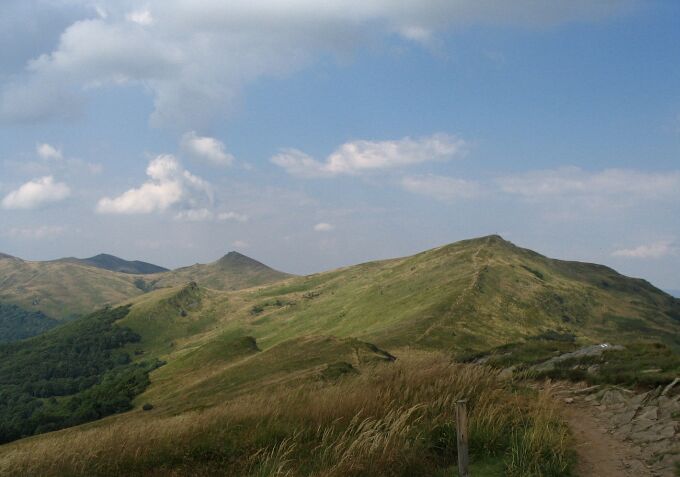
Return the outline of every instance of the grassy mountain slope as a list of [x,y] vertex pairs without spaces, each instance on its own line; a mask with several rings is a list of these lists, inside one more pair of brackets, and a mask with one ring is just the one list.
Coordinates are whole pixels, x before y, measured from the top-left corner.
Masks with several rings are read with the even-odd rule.
[[230,252],[218,260],[208,264],[197,264],[192,266],[180,268],[167,273],[150,276],[149,280],[153,281],[155,288],[180,285],[193,281],[204,287],[220,290],[235,290],[272,283],[291,276],[273,269],[253,259],[236,252]]
[[[373,431],[385,446],[396,446],[403,453],[420,441],[404,429],[382,433],[398,415],[411,430],[409,406],[424,403],[418,422],[428,422],[422,431],[432,446],[418,451],[429,463],[437,461],[436,446],[455,448],[455,431],[431,420],[466,392],[447,382],[449,371],[434,371],[418,357],[435,355],[449,363],[451,354],[482,350],[553,333],[574,335],[575,343],[661,341],[677,350],[680,346],[680,302],[642,280],[627,278],[604,266],[549,259],[492,235],[444,246],[409,257],[368,263],[304,277],[291,277],[269,285],[230,291],[232,282],[218,275],[233,270],[233,262],[251,265],[250,259],[231,254],[214,264],[190,267],[167,277],[166,285],[179,284],[131,298],[129,313],[117,323],[132,330],[140,339],[125,348],[137,360],[161,359],[168,364],[150,373],[151,386],[135,399],[136,411],[88,425],[87,429],[68,430],[9,448],[14,457],[59,448],[82,437],[83,447],[96,437],[104,450],[114,429],[139,429],[128,440],[139,448],[124,462],[125,449],[111,455],[107,465],[98,456],[88,457],[92,469],[104,464],[130,475],[144,475],[147,469],[166,464],[180,475],[203,475],[196,465],[206,465],[205,474],[221,469],[256,473],[243,458],[249,455],[272,456],[274,468],[290,456],[319,470],[343,461],[341,457],[317,456],[314,446],[323,438],[314,432],[358,438],[345,418],[363,408],[378,427]],[[533,475],[569,475],[565,441],[558,424],[541,420],[532,396],[518,408],[516,391],[492,383],[490,394],[473,394],[474,438],[481,460],[488,458],[507,475],[517,475],[534,465]],[[371,475],[369,452],[350,458],[366,464],[365,471],[344,469],[328,475]],[[399,460],[380,464],[413,476],[411,467]],[[508,415],[509,422],[492,426],[488,420]],[[258,271],[239,284],[258,284]],[[147,444],[147,433],[153,433],[161,448]],[[33,463],[27,458],[18,457],[14,469]],[[312,404],[329,392],[323,409]],[[154,405],[150,414],[139,410],[144,402]],[[474,366],[459,369],[456,373],[476,373]],[[552,455],[550,459],[530,461],[535,455]],[[358,396],[371,396],[372,408]],[[73,468],[56,467],[53,476]],[[187,431],[186,422],[196,423],[195,430]],[[484,377],[471,377],[471,382],[486,382]]]
[[[338,347],[354,339],[392,351],[401,349],[444,350],[454,353],[485,350],[506,343],[557,333],[574,335],[575,343],[661,341],[676,349],[680,346],[680,302],[643,281],[626,277],[599,265],[553,260],[516,246],[494,235],[445,246],[410,257],[369,263],[306,277],[296,277],[265,287],[226,292],[193,284],[160,290],[133,299],[130,313],[120,322],[141,336],[138,353],[168,361],[168,365],[152,374],[152,385],[141,400],[159,400],[172,409],[211,404],[211,399],[224,399],[267,382],[308,375],[310,370],[343,362],[355,366]],[[231,362],[239,343],[253,343],[235,363]],[[303,356],[320,356],[312,365],[296,359],[295,349]],[[269,364],[259,366],[260,359]]]
[[586,341],[604,340],[626,342],[645,336],[680,347],[680,302],[643,281],[625,277],[604,266],[554,260],[515,246],[499,237],[493,236],[448,245],[407,258],[368,263],[325,273],[292,279],[262,289],[245,291],[216,299],[216,308],[224,307],[229,313],[222,326],[242,329],[266,345],[302,335],[319,334],[358,337],[385,347],[406,346],[443,349],[482,349],[552,330],[572,333]]
[[144,292],[135,283],[134,276],[68,262],[33,262],[12,258],[0,258],[0,301],[16,304],[29,311],[40,311],[51,317],[61,319],[88,313],[107,304],[115,304],[140,294]]
[[[29,311],[40,311],[52,317],[60,319],[87,314],[107,304],[116,304],[155,289],[180,285],[194,281],[205,287],[223,290],[233,290],[275,282],[290,276],[274,270],[261,263],[232,251],[214,263],[181,268],[177,270],[142,275],[129,273],[135,270],[152,271],[142,262],[126,262],[111,256],[101,255],[96,257],[98,265],[86,262],[90,260],[66,259],[42,262],[26,261],[6,255],[0,257],[0,301],[15,304]],[[120,271],[110,271],[113,267]]]
[[130,274],[149,274],[166,272],[170,270],[150,263],[136,260],[132,261],[125,260],[109,254],[99,254],[90,258],[80,259],[71,257],[58,260],[56,261],[77,263],[83,265],[87,265],[111,271]]

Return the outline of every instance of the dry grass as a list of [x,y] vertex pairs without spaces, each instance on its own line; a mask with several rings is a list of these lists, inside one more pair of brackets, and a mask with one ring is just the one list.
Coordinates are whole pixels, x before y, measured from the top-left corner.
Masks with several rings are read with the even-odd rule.
[[455,401],[463,396],[469,399],[471,460],[491,456],[504,460],[507,475],[538,476],[568,476],[571,461],[567,431],[554,414],[548,398],[513,389],[497,379],[495,372],[485,367],[454,364],[443,354],[420,354],[406,355],[393,364],[377,366],[359,376],[344,378],[334,384],[316,383],[241,397],[200,412],[192,412],[170,417],[138,412],[86,429],[72,429],[5,446],[0,452],[0,475],[82,476],[125,475],[183,475],[322,476],[429,475],[455,463]]

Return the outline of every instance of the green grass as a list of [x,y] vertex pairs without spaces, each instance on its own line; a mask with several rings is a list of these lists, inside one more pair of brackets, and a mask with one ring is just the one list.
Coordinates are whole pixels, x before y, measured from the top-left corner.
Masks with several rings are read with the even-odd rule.
[[[210,265],[182,269],[171,279],[183,284],[142,294],[138,287],[129,314],[119,322],[141,337],[124,348],[138,361],[160,359],[168,364],[151,373],[151,386],[135,400],[136,410],[89,427],[102,443],[112,444],[107,432],[130,430],[130,445],[139,447],[138,458],[102,454],[85,460],[84,469],[103,469],[141,476],[155,465],[166,472],[207,474],[228,463],[237,472],[256,474],[281,467],[298,475],[332,468],[342,460],[345,443],[363,433],[352,419],[361,409],[376,434],[398,453],[352,455],[366,466],[350,475],[369,475],[374,461],[395,475],[411,475],[418,464],[430,474],[452,467],[453,438],[452,419],[440,421],[437,415],[451,417],[451,400],[457,397],[444,376],[432,377],[426,366],[421,369],[401,365],[403,354],[443,352],[448,365],[453,355],[475,358],[490,349],[492,366],[529,365],[595,342],[637,343],[641,329],[651,339],[665,343],[671,355],[679,348],[680,324],[677,318],[680,302],[639,280],[626,278],[603,266],[551,260],[492,236],[440,247],[411,257],[367,263],[306,277],[265,276],[279,281],[266,285],[258,273],[271,273],[239,255]],[[477,416],[470,435],[473,462],[492,467],[501,461],[505,475],[568,475],[571,462],[562,422],[550,413],[542,398],[516,389],[494,389],[503,397]],[[319,455],[318,442],[338,444],[336,454]],[[230,274],[235,264],[253,269],[235,282]],[[411,383],[432,378],[427,393],[418,395]],[[382,431],[393,425],[407,427],[390,437]],[[62,449],[61,435],[42,441]],[[348,397],[362,404],[349,414]],[[252,285],[256,288],[228,291],[217,289]],[[395,369],[408,374],[408,386],[401,375],[383,369]],[[180,424],[183,418],[194,420],[186,431]],[[71,472],[46,458],[43,464]],[[396,363],[385,350],[398,350]],[[260,455],[261,466],[245,457]],[[626,357],[645,363],[645,355]],[[140,409],[145,402],[154,406],[147,412]],[[63,436],[81,436],[81,428]],[[294,467],[290,461],[306,463],[307,467]],[[425,410],[408,410],[427,402]],[[325,395],[323,412],[316,406]],[[148,443],[141,439],[146,434],[154,436]],[[184,282],[195,278],[199,285]]]
[[[161,412],[156,406],[150,411],[139,411],[85,428],[77,428],[0,448],[0,474],[56,476],[161,475],[192,476],[215,475],[364,476],[420,476],[443,475],[456,467],[455,429],[455,397],[467,395],[471,436],[471,458],[473,475],[501,475],[531,477],[566,477],[570,475],[573,463],[568,434],[545,397],[516,392],[495,377],[494,373],[479,367],[453,364],[444,354],[403,354],[396,362],[385,362],[333,381],[311,381],[293,386],[283,384],[223,401],[207,409],[178,414]],[[522,472],[517,471],[517,462],[525,466]],[[444,435],[438,430],[449,429]]]

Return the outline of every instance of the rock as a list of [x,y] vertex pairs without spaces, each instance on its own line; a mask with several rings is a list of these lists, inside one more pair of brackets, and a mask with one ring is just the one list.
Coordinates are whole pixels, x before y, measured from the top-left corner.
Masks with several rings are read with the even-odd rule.
[[658,418],[658,407],[654,406],[647,406],[649,407],[642,408],[642,409],[639,414],[638,418],[643,419],[653,420],[657,420]]
[[573,394],[590,394],[594,392],[600,388],[600,385],[595,385],[581,389],[573,391]]
[[631,422],[634,418],[637,412],[637,409],[632,409],[618,414],[614,416],[611,420],[615,427],[620,427]]
[[630,438],[636,442],[645,442],[650,443],[673,438],[676,432],[674,423],[659,424],[655,426],[651,426],[646,429],[636,430],[637,423],[635,423]]
[[584,398],[584,401],[589,402],[596,401],[598,398],[597,394],[590,394]]
[[565,398],[564,401],[567,404],[572,404],[574,402],[574,398],[570,397],[569,398]]
[[665,397],[660,397],[657,401],[659,409],[659,419],[672,419],[675,414],[680,412],[680,403],[674,399],[669,398],[664,396]]
[[618,390],[608,390],[604,392],[604,393],[600,402],[607,405],[623,403],[625,402],[625,398],[622,392]]
[[555,364],[570,359],[575,359],[592,356],[600,356],[603,352],[611,350],[620,350],[625,348],[619,345],[614,345],[607,343],[602,344],[588,346],[572,352],[559,355],[532,367],[533,370],[538,371],[548,371],[555,368]]
[[651,392],[647,392],[639,394],[638,394],[633,397],[628,402],[632,405],[639,405],[643,403],[649,396]]
[[645,419],[641,419],[637,418],[632,422],[632,426],[631,434],[636,434],[645,431],[649,429],[656,424],[656,421],[649,420]]
[[661,394],[661,396],[666,396],[673,388],[675,386],[679,383],[680,383],[680,378],[675,378],[670,384],[665,387]]

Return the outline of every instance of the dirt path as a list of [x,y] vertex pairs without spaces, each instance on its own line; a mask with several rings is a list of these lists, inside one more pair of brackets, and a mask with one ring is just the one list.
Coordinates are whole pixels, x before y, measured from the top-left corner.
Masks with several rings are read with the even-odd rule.
[[575,402],[563,405],[563,415],[570,427],[575,438],[578,461],[576,474],[580,477],[648,477],[658,475],[654,473],[644,464],[633,445],[618,438],[610,433],[606,423],[601,422],[590,407]]
[[542,386],[555,400],[575,439],[578,460],[576,475],[580,477],[675,477],[675,464],[680,458],[680,424],[676,418],[680,405],[680,396],[669,397],[660,395],[661,389],[637,394],[632,391],[617,387],[590,386],[564,382],[548,382]]

